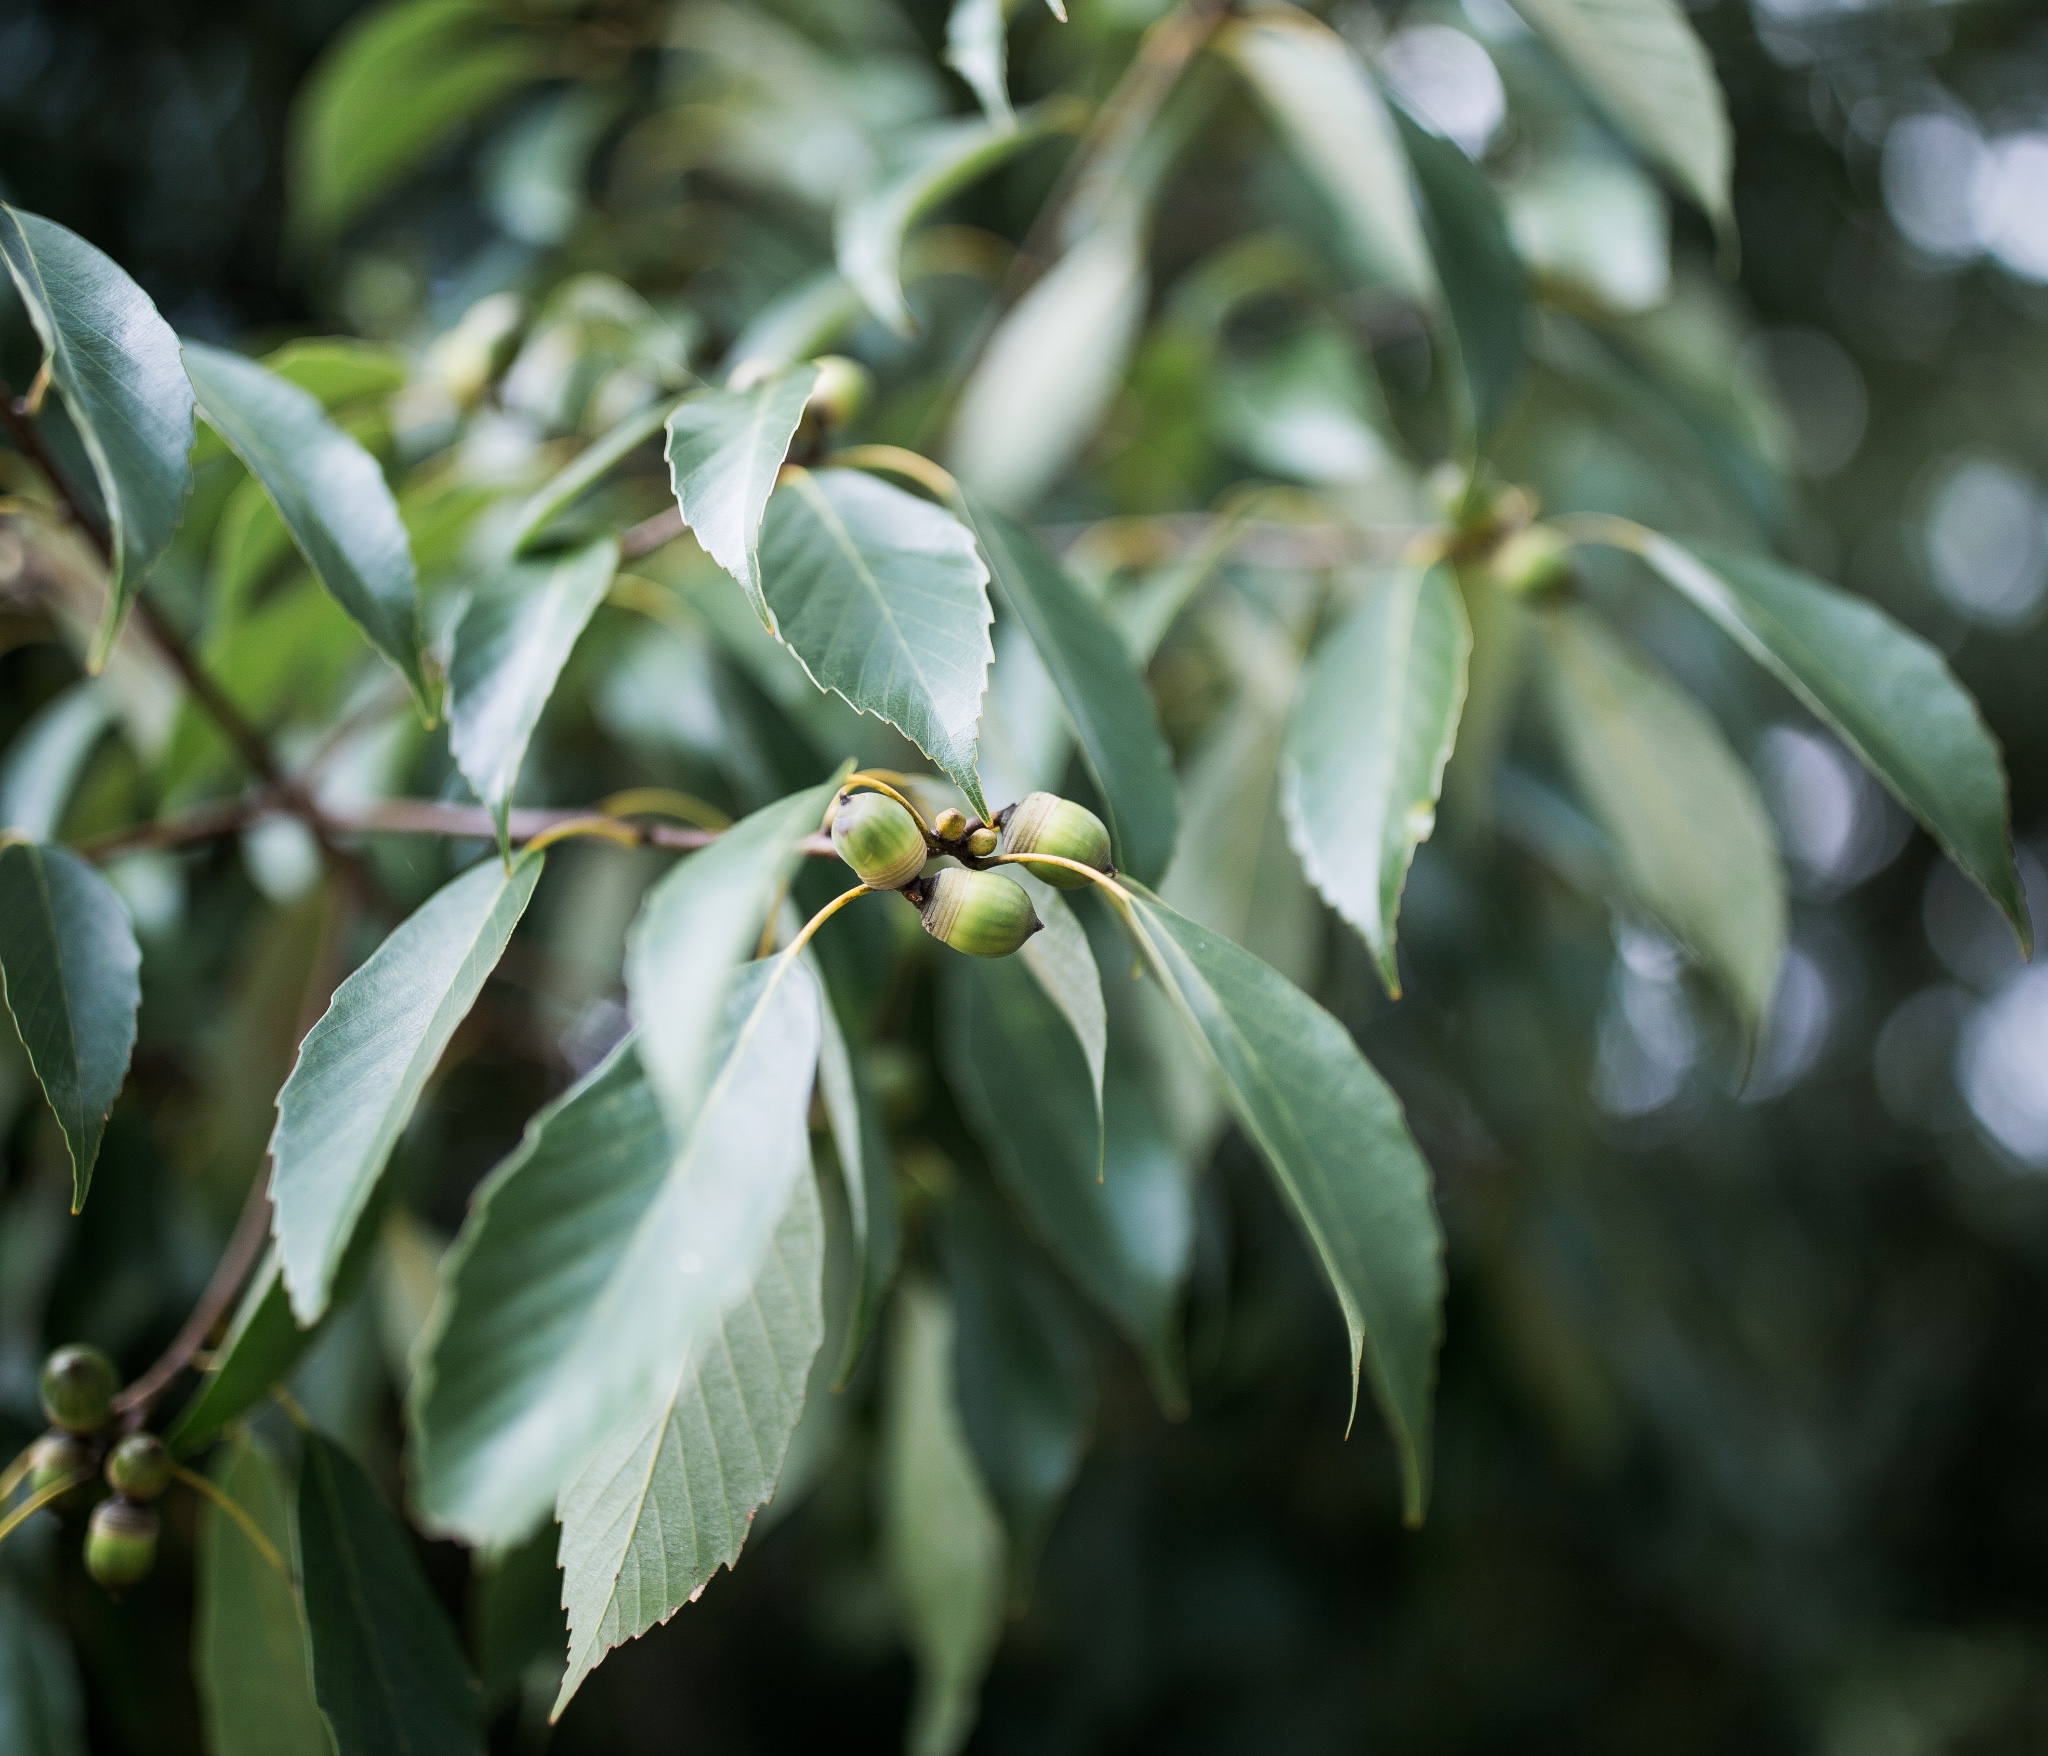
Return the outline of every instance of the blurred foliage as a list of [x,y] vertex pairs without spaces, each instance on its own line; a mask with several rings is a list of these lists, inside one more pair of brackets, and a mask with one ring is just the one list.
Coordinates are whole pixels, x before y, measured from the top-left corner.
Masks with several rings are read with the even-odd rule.
[[[1458,769],[1405,898],[1406,999],[1385,1000],[1364,947],[1312,905],[1262,809],[1249,820],[1248,941],[1319,989],[1401,1093],[1432,1165],[1453,1255],[1430,1522],[1403,1533],[1391,1450],[1365,1420],[1347,1441],[1329,1300],[1249,1152],[1228,1135],[1199,1197],[1183,1423],[1161,1417],[1137,1360],[1099,1334],[1097,1438],[988,1680],[976,1749],[2024,1752],[2048,1739],[2048,1392],[2031,1369],[2048,1304],[2048,982],[1874,784],[1698,618],[1613,568],[1588,583],[1699,696],[1763,776],[1794,882],[1790,956],[1754,1065],[1670,946],[1556,881],[1560,820],[1541,739],[1511,725],[1495,830]],[[1783,550],[1889,608],[1946,650],[2004,743],[2036,923],[2048,922],[2048,171],[2048,28],[2029,4],[1720,0],[1697,11],[1733,110],[1739,268],[1615,146],[1495,0],[1339,9],[1395,87],[1495,172],[1545,298],[1531,381],[1495,452],[1552,510],[1598,509]],[[0,16],[0,186],[126,262],[181,329],[218,338],[355,330],[425,363],[365,439],[404,462],[462,433],[461,465],[405,496],[424,585],[454,578],[470,493],[541,480],[565,437],[596,435],[716,343],[771,334],[770,298],[830,257],[829,214],[883,123],[962,107],[929,73],[944,9],[881,0],[523,8],[553,58],[463,88],[405,179],[357,167],[290,222],[287,105],[344,5],[15,4]],[[34,1365],[49,1343],[85,1336],[139,1371],[188,1309],[261,1152],[320,925],[303,851],[285,835],[115,868],[147,948],[141,1044],[84,1217],[66,1222],[64,1151],[11,1041],[0,1053],[0,1450],[32,1431]],[[1408,517],[1421,489],[1388,464],[1388,429],[1438,448],[1421,338],[1284,238],[1328,231],[1315,197],[1244,104],[1219,105],[1196,79],[1181,156],[1157,193],[1145,325],[1097,437],[1041,516],[1051,526],[1205,509],[1244,473],[1353,485],[1361,505]],[[895,1746],[910,1686],[874,1556],[876,1413],[857,1379],[834,1464],[728,1579],[593,1676],[548,1746],[561,1752]],[[402,1197],[435,1242],[529,1114],[617,1033],[615,940],[650,872],[639,860],[568,849],[398,1161]],[[738,803],[792,786],[789,723],[689,577],[662,577],[688,597],[679,643],[622,613],[598,619],[551,716],[535,800],[592,797],[624,748],[644,780]],[[1038,147],[953,202],[912,248],[915,340],[866,320],[841,341],[885,386],[863,437],[930,444],[942,385],[975,336],[999,239],[1022,234],[1059,161]],[[173,1527],[160,1576],[116,1608],[50,1549],[10,1548],[6,1570],[48,1571],[82,1655],[92,1748],[142,1754],[200,1747],[187,1661],[191,1530]],[[1197,823],[1204,749],[1255,736],[1257,641],[1281,647],[1283,704],[1305,632],[1293,574],[1252,554],[1165,644],[1152,671]],[[410,1317],[395,1250],[295,1377],[296,1394],[390,1480]],[[518,1682],[551,1639],[552,1570],[513,1557],[475,1581],[440,1547],[428,1559],[500,1703],[493,1748],[536,1749],[548,1696]],[[237,516],[267,596],[220,662],[271,707],[347,691],[302,626],[335,615],[252,510],[203,503],[187,521],[220,547]],[[927,989],[884,994],[867,1023],[895,1147],[914,1189],[984,1170],[940,1079]],[[1012,93],[1101,92],[1157,9],[1145,0],[1076,0],[1067,27],[1026,6],[1011,35]],[[17,617],[0,622],[0,743],[55,699],[75,669]],[[64,820],[74,837],[125,819],[143,778],[105,745]],[[392,895],[417,900],[449,871],[444,851],[409,841],[373,853]],[[360,757],[430,793],[448,777],[445,754],[421,742]],[[219,784],[206,732],[167,730],[191,797]],[[597,514],[613,526],[661,503],[653,471],[619,478]],[[1152,575],[1157,557],[1095,525],[1099,573]],[[201,558],[172,551],[158,582],[191,607]],[[827,955],[877,957],[850,929]],[[1250,209],[1277,229],[1233,244]]]

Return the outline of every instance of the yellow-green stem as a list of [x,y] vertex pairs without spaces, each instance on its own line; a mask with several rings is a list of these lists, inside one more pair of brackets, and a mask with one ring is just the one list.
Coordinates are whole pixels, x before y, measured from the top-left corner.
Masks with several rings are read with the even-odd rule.
[[291,1584],[291,1574],[280,1554],[253,1517],[237,1502],[206,1477],[182,1465],[172,1464],[173,1477],[200,1495],[235,1521],[266,1562]]
[[36,1512],[60,1498],[76,1487],[90,1480],[93,1473],[90,1469],[76,1471],[34,1493],[0,1521],[0,1543]]
[[844,467],[887,471],[917,482],[943,501],[957,501],[961,494],[955,478],[938,464],[920,454],[901,447],[883,444],[867,444],[836,452],[821,460],[821,467]]

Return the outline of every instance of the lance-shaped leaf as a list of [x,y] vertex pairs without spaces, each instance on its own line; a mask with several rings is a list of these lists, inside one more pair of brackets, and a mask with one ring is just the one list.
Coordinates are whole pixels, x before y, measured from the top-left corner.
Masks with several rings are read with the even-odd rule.
[[125,1077],[137,1030],[140,954],[125,907],[110,886],[86,863],[62,847],[0,842],[0,987],[33,1067],[65,1137],[73,1169],[73,1212],[83,1208],[109,1111]]
[[667,454],[673,491],[685,522],[706,552],[742,586],[769,631],[779,631],[764,591],[758,547],[764,513],[817,377],[816,367],[804,365],[768,374],[744,390],[708,389],[683,400],[669,417]]
[[[307,1621],[293,1577],[279,1572],[236,1519],[209,1505],[202,1509],[196,1557],[197,1581],[193,1669],[200,1696],[211,1756],[320,1756],[335,1749],[332,1735],[314,1695]],[[209,1473],[214,1485],[252,1520],[288,1568],[296,1565],[292,1485],[272,1455],[252,1439],[238,1435],[219,1449]]]
[[833,1372],[833,1389],[843,1389],[861,1355],[895,1271],[900,1245],[894,1185],[895,1171],[877,1101],[848,1046],[829,984],[813,948],[802,955],[822,993],[818,1089],[827,1117],[847,1207],[853,1260],[846,1290],[847,1306],[840,1355]]
[[1513,0],[1513,4],[1606,116],[1708,213],[1719,229],[1733,228],[1729,186],[1733,146],[1731,125],[1711,61],[1678,0]]
[[1502,204],[1487,176],[1456,146],[1397,111],[1395,115],[1422,200],[1427,232],[1440,273],[1457,370],[1461,424],[1474,439],[1484,439],[1510,407],[1525,368],[1525,330],[1528,319],[1526,274],[1509,233]]
[[719,1567],[735,1565],[755,1515],[771,1499],[804,1404],[808,1375],[824,1334],[821,1292],[825,1233],[815,1181],[800,1176],[752,1280],[696,1341],[659,1402],[615,1431],[559,1497],[560,1555],[570,1627],[569,1667],[553,1709],[556,1718],[609,1649],[642,1634],[694,1600]]
[[1938,651],[1874,606],[1770,559],[1717,549],[1686,550],[1662,537],[1647,536],[1637,550],[1659,574],[1694,603],[1823,719],[2008,917],[2029,953],[2032,934],[2010,839],[2008,789],[1998,747],[1979,710]]
[[332,1731],[337,1756],[392,1756],[392,1752],[456,1756],[482,1752],[477,1694],[453,1631],[427,1583],[407,1536],[361,1469],[344,1451],[317,1431],[306,1434],[297,1498],[304,1600],[316,1700]]
[[1425,303],[1436,296],[1437,283],[1410,184],[1408,168],[1389,109],[1344,39],[1319,21],[1292,8],[1238,18],[1217,34],[1216,46],[1238,66],[1327,196],[1371,265],[1398,289]]
[[1432,833],[1441,781],[1456,738],[1466,687],[1472,635],[1448,566],[1398,571],[1379,582],[1322,645],[1306,669],[1282,750],[1282,800],[1292,840],[1316,889],[1367,940],[1389,994],[1400,994],[1394,924],[1414,849]]
[[530,739],[572,649],[609,587],[619,562],[616,540],[606,537],[550,558],[509,562],[474,591],[456,629],[449,678],[450,746],[461,772],[496,819],[502,834]]
[[655,401],[624,419],[586,447],[522,505],[510,530],[502,540],[505,552],[516,555],[533,546],[555,515],[571,504],[665,425],[679,405],[674,399]]
[[[875,186],[841,206],[834,231],[840,272],[859,290],[873,313],[900,335],[909,335],[915,327],[901,287],[901,259],[905,234],[918,218],[1044,134],[1062,112],[1054,106],[1041,106],[1019,118],[1010,114],[1006,97],[1000,114],[935,123],[912,136]],[[999,7],[995,9],[996,91],[1000,92],[1002,31]],[[985,26],[976,60],[984,81],[989,77]],[[989,99],[980,82],[984,105]]]
[[206,418],[259,480],[308,563],[341,607],[404,676],[424,714],[432,702],[421,663],[416,577],[409,541],[394,498],[374,457],[327,416],[317,397],[250,359],[188,341],[184,360]]
[[1084,1057],[1094,1092],[1099,1120],[1102,1114],[1108,1027],[1099,971],[1085,930],[1063,894],[1018,865],[1004,870],[1030,893],[1042,927],[1019,951],[1021,961],[1066,1021]]
[[111,551],[108,607],[89,654],[89,668],[97,672],[108,658],[126,610],[176,531],[190,487],[195,405],[174,334],[136,283],[108,257],[61,225],[0,203],[0,252],[44,350],[51,380],[86,452],[105,512]]
[[1034,1256],[1024,1251],[984,1202],[963,1185],[951,1194],[941,1218],[940,1245],[956,1316],[956,1388],[963,1425],[1011,1539],[1014,1597],[1022,1599],[1060,1504],[1077,1474],[1094,1419],[1095,1393],[1087,1346],[1066,1295]]
[[973,91],[989,121],[1014,126],[1014,116],[1007,85],[1006,7],[1003,0],[955,0],[947,21],[945,60]]
[[1394,1438],[1409,1523],[1421,1520],[1428,1494],[1432,1386],[1443,1324],[1443,1239],[1431,1199],[1429,1170],[1408,1130],[1399,1102],[1336,1020],[1260,959],[1142,894],[1132,907],[1147,959],[1191,1031],[1206,1046],[1236,1120],[1264,1158],[1331,1284],[1349,1331],[1355,1393],[1360,1366],[1369,1378]]
[[508,867],[488,859],[443,887],[393,932],[337,990],[326,1012],[308,1034],[278,1100],[278,1121],[271,1137],[273,1228],[292,1312],[302,1326],[314,1322],[328,1306],[338,1268],[383,1169],[447,1044],[499,959],[538,882],[545,855],[528,851]]
[[1176,1318],[1194,1236],[1187,1180],[1128,1076],[1110,1061],[1099,1107],[1087,1061],[1053,1001],[1017,960],[952,960],[945,969],[941,1049],[949,1081],[1004,1187],[1063,1270],[1114,1319],[1139,1353],[1163,1405],[1183,1405]]
[[882,1455],[883,1551],[908,1642],[917,1662],[917,1684],[906,1742],[907,1756],[954,1756],[973,1729],[982,1677],[1000,1639],[1004,1576],[1003,1529],[966,1437],[956,1400],[954,1318],[946,1297],[927,1283],[910,1282],[898,1294],[890,1358]]
[[84,678],[60,693],[33,715],[10,746],[0,770],[0,834],[10,831],[33,842],[54,839],[85,766],[119,711],[113,687]]
[[1626,884],[1646,910],[1709,967],[1725,989],[1753,1041],[1772,995],[1786,934],[1785,882],[1769,819],[1753,781],[1706,714],[1668,679],[1626,650],[1591,612],[1575,611],[1545,619],[1553,714],[1567,764],[1586,803],[1614,845]]
[[21,1593],[10,1578],[0,1577],[0,1747],[13,1756],[86,1756],[84,1707],[70,1646]]
[[537,1119],[518,1152],[486,1180],[462,1234],[442,1265],[444,1294],[423,1347],[413,1395],[416,1498],[432,1526],[500,1547],[519,1540],[555,1504],[558,1493],[611,1436],[673,1389],[693,1354],[754,1285],[799,1182],[810,1177],[807,1113],[819,1041],[816,987],[803,967],[776,959],[745,970],[726,1007],[711,1080],[689,1126],[672,1130],[630,1044]]
[[980,706],[993,653],[987,572],[969,531],[947,511],[857,471],[795,472],[769,503],[760,546],[768,599],[783,638],[816,683],[902,731],[949,776],[982,818],[989,815],[976,768]]
[[1149,690],[1121,636],[1098,605],[1032,533],[993,507],[963,496],[962,509],[978,543],[1003,607],[1020,622],[1058,689],[1091,776],[1107,811],[1117,864],[1145,883],[1156,882],[1172,854],[1177,825],[1175,784],[1169,750],[1158,725]]
[[796,869],[802,841],[817,830],[835,783],[828,783],[758,810],[672,870],[647,896],[626,940],[625,979],[646,1073],[679,1137],[694,1123],[733,975],[751,955],[770,909]]

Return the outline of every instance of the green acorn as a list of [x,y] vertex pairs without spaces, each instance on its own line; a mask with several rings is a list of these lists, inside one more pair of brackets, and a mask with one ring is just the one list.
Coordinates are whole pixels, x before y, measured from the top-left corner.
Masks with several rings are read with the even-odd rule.
[[153,1569],[160,1529],[160,1520],[154,1509],[117,1496],[104,1501],[92,1512],[83,1556],[88,1574],[104,1588],[117,1592],[141,1582]]
[[1042,927],[1026,891],[1012,880],[995,873],[952,867],[937,872],[927,884],[919,907],[926,932],[957,951],[980,957],[997,957],[1011,955]]
[[987,858],[998,852],[1000,844],[999,832],[985,825],[979,825],[970,831],[966,839],[966,846],[969,853],[979,858]]
[[[1001,828],[1000,850],[1005,854],[1049,854],[1063,857],[1106,873],[1112,873],[1110,835],[1101,820],[1083,806],[1049,792],[1033,792],[998,815]],[[1077,889],[1091,882],[1080,874],[1062,866],[1033,864],[1028,868],[1035,876],[1060,889]]]
[[30,1494],[39,1493],[70,1477],[82,1474],[83,1478],[73,1488],[49,1504],[60,1513],[78,1512],[91,1502],[94,1492],[91,1476],[93,1449],[77,1437],[61,1431],[51,1431],[34,1443],[29,1481]]
[[53,1425],[73,1434],[88,1436],[102,1428],[110,1417],[112,1401],[120,1382],[115,1366],[104,1352],[87,1344],[71,1344],[52,1352],[43,1366],[39,1386],[43,1409]]
[[877,792],[842,793],[829,831],[836,851],[866,884],[877,889],[898,890],[919,876],[928,856],[925,840],[910,812],[894,800]]
[[1516,595],[1538,595],[1564,582],[1570,571],[1570,546],[1560,533],[1551,526],[1537,524],[1518,531],[1499,545],[1488,562],[1488,571],[1503,590]]
[[105,1478],[116,1494],[135,1502],[153,1501],[162,1495],[172,1480],[172,1460],[161,1439],[152,1432],[136,1432],[125,1437],[113,1449],[106,1461]]
[[830,427],[839,428],[851,424],[865,409],[873,396],[874,378],[862,363],[840,355],[823,355],[811,361],[819,373],[807,404]]
[[958,841],[968,832],[969,822],[965,815],[957,809],[948,808],[940,812],[934,820],[933,829],[936,836],[943,841]]

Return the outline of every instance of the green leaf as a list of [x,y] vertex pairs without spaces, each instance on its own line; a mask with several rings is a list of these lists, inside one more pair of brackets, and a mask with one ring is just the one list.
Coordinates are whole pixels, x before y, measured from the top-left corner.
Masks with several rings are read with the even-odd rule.
[[1001,604],[1022,625],[1059,691],[1106,812],[1118,865],[1146,883],[1156,882],[1171,857],[1177,825],[1176,793],[1170,754],[1154,713],[1151,694],[1123,639],[1102,610],[1032,533],[994,508],[963,496],[962,512],[979,545]]
[[769,374],[742,391],[709,389],[682,400],[667,420],[668,456],[673,491],[685,522],[706,552],[742,586],[770,633],[780,632],[763,587],[759,547],[763,516],[817,377],[817,368],[805,364]]
[[1425,304],[1436,299],[1437,282],[1410,184],[1408,168],[1389,109],[1352,51],[1332,29],[1306,14],[1289,9],[1236,19],[1216,35],[1216,47],[1239,67],[1307,169],[1317,179],[1369,264],[1398,290]]
[[30,718],[13,742],[0,769],[0,834],[9,831],[33,841],[47,841],[55,837],[82,772],[117,713],[113,690],[92,679],[83,679],[58,694]]
[[502,541],[503,552],[517,556],[533,546],[555,515],[570,505],[627,456],[665,426],[681,405],[676,400],[656,400],[617,424],[585,448],[522,505]]
[[[1063,894],[1020,866],[1005,867],[1006,874],[1024,886],[1031,896],[1042,927],[1018,952],[1023,964],[1068,1024],[1087,1064],[1099,1121],[1102,1115],[1108,1028],[1099,972],[1086,932]],[[1098,1177],[1100,1173],[1100,1146],[1098,1142]]]
[[976,769],[980,707],[992,654],[987,571],[965,526],[940,508],[856,471],[798,472],[769,501],[760,550],[768,597],[784,641],[820,688],[835,691],[856,708],[896,726],[945,772],[984,820],[990,815]]
[[1677,0],[1513,0],[1513,4],[1619,131],[1671,175],[1725,233],[1733,228],[1730,185],[1733,142],[1726,106],[1710,60]]
[[491,973],[537,884],[546,856],[529,851],[508,867],[488,859],[447,884],[395,930],[337,990],[327,1010],[307,1035],[278,1101],[278,1122],[271,1137],[273,1229],[293,1313],[303,1326],[319,1318],[328,1305],[339,1265],[383,1169],[443,1052]]
[[1998,746],[1976,705],[1936,650],[1874,606],[1770,559],[1719,549],[1687,549],[1652,535],[1637,549],[1645,561],[1785,684],[1837,734],[2007,916],[2029,956],[2033,938],[2010,839],[2008,789]]
[[301,90],[293,119],[289,186],[292,231],[306,243],[328,242],[446,138],[521,85],[547,75],[550,61],[539,38],[503,29],[500,10],[486,0],[397,0],[360,16],[327,50]]
[[917,1662],[917,1682],[906,1743],[907,1756],[955,1756],[973,1728],[982,1678],[1001,1636],[1005,1535],[968,1443],[955,1399],[954,1316],[944,1295],[924,1282],[907,1282],[898,1294],[891,1350],[882,1454],[883,1551],[908,1643]]
[[518,1152],[490,1175],[443,1267],[444,1297],[422,1346],[413,1402],[417,1502],[432,1526],[499,1547],[519,1539],[555,1504],[558,1491],[626,1423],[671,1389],[724,1314],[753,1287],[799,1182],[810,1178],[807,1113],[818,1049],[817,989],[803,966],[771,960],[746,969],[726,1004],[710,1082],[688,1128],[670,1129],[630,1046],[537,1119]]
[[0,252],[44,350],[54,386],[90,463],[106,514],[111,550],[107,608],[90,650],[88,668],[96,673],[105,664],[128,607],[177,529],[192,482],[190,455],[194,438],[193,394],[179,355],[178,339],[134,281],[108,257],[61,225],[0,203]]
[[963,1186],[949,1197],[941,1218],[940,1243],[956,1316],[956,1385],[962,1424],[1009,1533],[1017,1598],[1022,1596],[1059,1507],[1077,1475],[1094,1420],[1095,1392],[1086,1342],[1059,1287],[1000,1225],[991,1209]]
[[711,1053],[735,973],[751,956],[769,912],[796,869],[802,842],[817,831],[837,782],[792,795],[750,815],[703,850],[681,862],[648,893],[626,939],[625,978],[632,1013],[640,1029],[640,1059],[672,1125],[680,1138],[697,1119],[698,1103],[712,1070]]
[[619,561],[616,539],[605,537],[547,559],[509,562],[479,585],[457,625],[449,671],[450,749],[465,778],[494,816],[502,836],[529,742],[571,651],[611,584]]
[[40,1083],[64,1134],[73,1169],[73,1212],[83,1209],[108,1114],[126,1074],[136,1035],[140,954],[125,907],[104,878],[63,847],[18,842],[0,845],[0,988]]
[[1281,764],[1282,800],[1291,838],[1316,889],[1367,940],[1389,994],[1400,995],[1394,930],[1400,898],[1415,848],[1432,833],[1442,777],[1456,739],[1473,640],[1449,566],[1401,570],[1384,578],[1324,641],[1306,669],[1286,735]]
[[1487,436],[1512,404],[1526,366],[1524,338],[1528,315],[1527,277],[1510,236],[1502,204],[1487,176],[1456,146],[1396,110],[1401,137],[1414,171],[1442,288],[1458,370],[1464,423],[1477,439]]
[[[935,123],[911,133],[876,185],[842,205],[835,224],[836,254],[841,273],[859,291],[873,313],[899,335],[911,335],[915,326],[901,287],[901,259],[906,231],[918,218],[1042,136],[1063,112],[1058,107],[1040,106],[1020,117],[1010,115],[1006,98],[1000,114]],[[1002,39],[999,7],[994,41],[1000,57]],[[994,76],[1000,90],[1000,70]]]
[[1443,1326],[1443,1239],[1432,1202],[1429,1170],[1408,1130],[1399,1102],[1336,1020],[1258,958],[1143,894],[1132,905],[1145,954],[1190,1031],[1206,1046],[1237,1122],[1260,1152],[1311,1245],[1342,1310],[1350,1340],[1354,1389],[1362,1365],[1394,1437],[1408,1522],[1421,1521],[1428,1495],[1432,1385]]
[[1771,999],[1786,934],[1785,879],[1767,814],[1752,780],[1703,711],[1673,684],[1622,646],[1590,612],[1576,610],[1544,620],[1543,629],[1550,662],[1551,702],[1564,756],[1583,799],[1614,844],[1624,880],[1643,907],[1710,969],[1722,984],[1753,1042]]
[[352,436],[328,419],[317,398],[249,359],[195,342],[185,344],[185,362],[205,416],[263,485],[302,554],[334,598],[407,680],[423,714],[431,714],[431,697],[421,663],[416,578],[406,531],[379,464]]
[[[195,1555],[197,1575],[193,1669],[202,1705],[209,1756],[319,1756],[334,1749],[333,1736],[314,1696],[309,1629],[294,1580],[271,1564],[236,1520],[210,1505],[203,1508]],[[253,1520],[289,1568],[296,1559],[292,1490],[284,1471],[266,1449],[244,1434],[221,1446],[208,1473],[215,1486]]]
[[305,1608],[316,1698],[333,1732],[337,1756],[457,1756],[484,1748],[477,1722],[477,1693],[452,1630],[429,1587],[406,1534],[356,1462],[317,1431],[306,1433],[297,1500]]
[[11,1756],[85,1756],[84,1708],[70,1645],[42,1617],[9,1579],[0,1578],[0,1747]]
[[1007,87],[1006,8],[1003,0],[955,0],[947,21],[945,60],[973,91],[990,122],[1014,125],[1014,115]]
[[1119,209],[1076,241],[999,322],[960,396],[948,443],[947,462],[968,491],[1011,512],[1023,512],[1040,499],[1080,456],[1115,397],[1141,326],[1147,294],[1143,233],[1137,214]]
[[942,986],[941,1054],[948,1079],[1001,1184],[1062,1268],[1111,1316],[1138,1350],[1163,1405],[1182,1405],[1177,1315],[1193,1234],[1187,1179],[1126,1073],[1109,1061],[1099,1107],[1087,1061],[1056,1005],[1018,960],[972,960],[948,959]]
[[343,336],[301,338],[287,343],[263,357],[262,364],[272,372],[314,395],[324,408],[331,410],[373,399],[384,399],[404,386],[410,374],[406,354],[394,347]]
[[610,1649],[666,1620],[700,1592],[720,1566],[734,1566],[756,1513],[773,1495],[804,1404],[809,1372],[824,1336],[821,1290],[825,1239],[815,1181],[800,1175],[751,1281],[694,1342],[658,1403],[611,1433],[596,1456],[563,1489],[557,1509],[570,1631],[569,1666],[552,1712],[558,1717],[584,1679]]
[[833,1389],[843,1389],[861,1355],[895,1271],[900,1245],[894,1183],[895,1171],[875,1096],[853,1059],[821,964],[808,949],[803,959],[825,996],[822,1006],[818,1088],[827,1116],[848,1213],[853,1267],[849,1278],[842,1350],[833,1370]]

